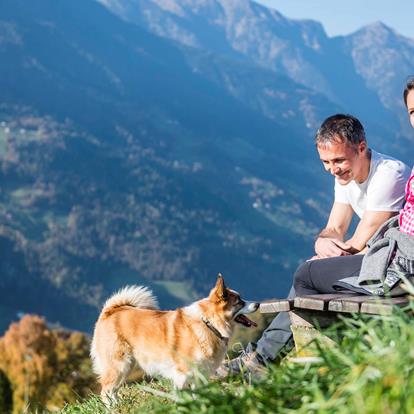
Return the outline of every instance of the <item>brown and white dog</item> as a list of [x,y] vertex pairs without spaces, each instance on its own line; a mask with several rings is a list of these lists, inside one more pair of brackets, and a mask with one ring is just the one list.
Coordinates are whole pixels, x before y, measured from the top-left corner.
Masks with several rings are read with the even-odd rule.
[[136,286],[127,287],[116,293],[106,301],[96,324],[91,347],[91,354],[94,370],[102,387],[101,396],[105,403],[115,398],[117,390],[126,378],[130,370],[137,364],[148,375],[158,375],[172,380],[175,387],[182,388],[188,384],[196,370],[208,375],[214,372],[223,360],[229,340],[237,323],[249,327],[257,325],[244,315],[258,309],[259,303],[243,301],[238,293],[226,287],[223,278],[219,275],[215,286],[207,297],[188,306],[171,311],[158,310],[157,301],[147,288]]

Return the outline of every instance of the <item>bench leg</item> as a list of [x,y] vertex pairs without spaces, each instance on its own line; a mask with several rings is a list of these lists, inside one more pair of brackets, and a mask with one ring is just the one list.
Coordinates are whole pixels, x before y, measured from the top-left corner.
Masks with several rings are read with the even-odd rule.
[[337,321],[337,317],[336,313],[330,312],[330,313],[297,309],[290,311],[289,314],[291,322],[291,327],[295,344],[296,354],[300,357],[304,357],[315,356],[315,347],[311,345],[309,347],[309,343],[316,339],[325,346],[334,346],[336,345],[334,341],[320,332],[319,328],[324,328],[331,325]]

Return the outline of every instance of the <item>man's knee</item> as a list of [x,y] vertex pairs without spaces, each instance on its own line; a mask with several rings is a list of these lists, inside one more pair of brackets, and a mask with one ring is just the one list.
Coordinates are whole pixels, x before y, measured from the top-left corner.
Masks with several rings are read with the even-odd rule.
[[310,261],[306,261],[299,266],[296,271],[293,278],[293,284],[295,291],[301,290],[299,289],[304,286],[309,286],[310,280],[310,267],[311,263]]

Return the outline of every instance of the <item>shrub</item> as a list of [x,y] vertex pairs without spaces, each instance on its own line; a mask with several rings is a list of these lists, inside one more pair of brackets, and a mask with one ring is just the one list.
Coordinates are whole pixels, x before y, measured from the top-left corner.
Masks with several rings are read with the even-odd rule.
[[72,401],[78,396],[85,396],[96,388],[94,375],[92,373],[89,355],[89,341],[83,333],[58,330],[50,330],[43,319],[37,316],[27,315],[17,323],[13,323],[5,334],[0,340],[0,369],[4,371],[13,387],[13,414],[21,413],[29,407],[33,410],[46,408],[55,409],[63,406],[65,402]]

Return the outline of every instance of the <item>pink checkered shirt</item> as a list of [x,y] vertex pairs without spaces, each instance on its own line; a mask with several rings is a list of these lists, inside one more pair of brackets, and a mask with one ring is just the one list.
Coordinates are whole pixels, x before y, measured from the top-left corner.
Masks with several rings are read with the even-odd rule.
[[406,202],[403,208],[400,212],[399,219],[400,231],[409,235],[414,235],[414,170],[413,170],[405,188],[405,194]]

